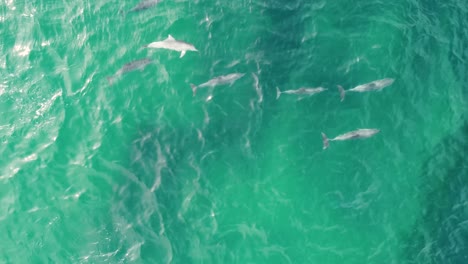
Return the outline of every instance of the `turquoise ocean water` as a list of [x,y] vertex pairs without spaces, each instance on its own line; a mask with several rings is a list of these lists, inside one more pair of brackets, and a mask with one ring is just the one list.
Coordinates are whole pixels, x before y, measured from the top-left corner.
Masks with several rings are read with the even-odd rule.
[[[355,0],[313,0],[163,1],[154,7],[122,16],[119,11],[132,9],[139,1],[98,1],[7,0],[0,3],[0,157],[0,263],[362,263],[468,263],[468,1],[462,0]],[[170,36],[193,44],[199,52],[188,52],[182,59],[177,51],[145,49],[141,46]],[[321,131],[331,138],[359,128],[380,128],[380,133],[368,139],[330,142],[330,148],[322,150]],[[395,83],[379,92],[348,93],[342,103],[336,85],[347,89],[382,78],[395,78]],[[201,84],[217,76],[238,72],[246,74],[232,84],[199,89],[194,97],[189,83]],[[145,58],[155,61],[143,69],[124,74],[110,86],[106,79],[128,62]],[[306,98],[285,94],[276,100],[276,91],[321,86],[329,90]]]

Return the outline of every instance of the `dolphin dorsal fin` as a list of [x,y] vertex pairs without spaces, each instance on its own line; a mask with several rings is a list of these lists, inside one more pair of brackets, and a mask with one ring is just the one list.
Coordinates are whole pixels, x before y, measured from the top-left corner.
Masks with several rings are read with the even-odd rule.
[[169,33],[167,40],[175,40]]

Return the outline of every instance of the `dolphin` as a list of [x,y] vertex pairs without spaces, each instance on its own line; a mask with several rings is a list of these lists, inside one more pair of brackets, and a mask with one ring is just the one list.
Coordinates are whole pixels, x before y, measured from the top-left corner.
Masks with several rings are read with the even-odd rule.
[[133,12],[137,12],[145,10],[150,8],[156,5],[162,1],[163,0],[144,0],[138,3],[138,4],[128,11],[126,12],[120,12],[121,14],[125,16],[127,14]]
[[143,59],[137,60],[127,63],[113,75],[112,76],[108,76],[107,79],[111,86],[113,82],[116,78],[125,73],[133,71],[138,70],[142,71],[145,67],[153,62],[153,60],[149,58],[145,58]]
[[145,48],[166,49],[177,51],[181,52],[180,57],[181,58],[185,55],[186,51],[194,51],[198,52],[198,50],[192,44],[181,41],[175,39],[170,35],[168,35],[168,36],[165,40],[153,42],[143,47]]
[[195,95],[198,88],[208,87],[212,87],[220,85],[230,84],[232,85],[235,81],[239,79],[245,75],[244,73],[234,73],[230,74],[216,77],[206,82],[199,85],[190,84],[191,87],[193,92],[193,95]]
[[390,85],[394,82],[394,78],[384,78],[386,79],[376,80],[365,84],[359,85],[351,89],[349,89],[345,91],[342,86],[338,85],[338,87],[340,94],[341,101],[343,101],[345,97],[345,93],[348,92],[364,92],[371,91],[380,90]]
[[322,132],[323,149],[327,149],[329,145],[329,141],[340,141],[353,139],[364,138],[368,138],[376,134],[381,131],[378,129],[357,129],[359,130],[352,131],[338,136],[332,139],[329,139],[326,135],[326,134]]
[[325,91],[329,89],[321,87],[313,88],[304,88],[304,87],[294,90],[290,90],[280,91],[278,87],[276,87],[276,93],[277,91],[276,99],[278,99],[282,93],[288,94],[292,94],[305,96],[309,96]]

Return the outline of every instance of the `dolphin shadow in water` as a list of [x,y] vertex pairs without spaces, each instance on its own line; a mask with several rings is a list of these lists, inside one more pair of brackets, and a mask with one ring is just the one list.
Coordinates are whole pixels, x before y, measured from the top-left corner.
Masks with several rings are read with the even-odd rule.
[[131,9],[129,11],[125,11],[121,10],[118,13],[124,17],[130,13],[139,12],[149,9],[155,6],[161,2],[163,0],[143,0]]
[[142,71],[150,64],[154,63],[155,61],[149,58],[145,58],[143,59],[137,60],[124,64],[114,75],[106,77],[108,81],[109,85],[112,85],[117,78],[126,73],[138,70]]

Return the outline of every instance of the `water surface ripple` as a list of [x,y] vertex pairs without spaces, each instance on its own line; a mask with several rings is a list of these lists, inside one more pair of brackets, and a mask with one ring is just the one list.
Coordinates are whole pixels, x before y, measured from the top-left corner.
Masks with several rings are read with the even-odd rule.
[[[468,257],[468,198],[467,121],[468,2],[460,0],[334,1],[319,0],[163,1],[137,12],[130,12],[140,1],[24,1],[6,0],[0,9],[0,77],[0,155],[0,263],[8,263],[442,263],[463,263]],[[199,52],[188,52],[182,59],[177,51],[142,48],[149,43],[166,39],[168,35],[194,45]],[[328,149],[322,150],[322,131],[331,138],[359,128],[380,128],[380,133],[366,140],[331,141]],[[395,78],[394,84],[378,92],[350,93],[341,103],[337,84],[347,89],[382,78]],[[230,84],[198,89],[194,96],[190,87],[230,73],[246,74]],[[121,75],[110,86],[107,79],[128,63],[150,57],[153,63]],[[324,87],[329,90],[308,97],[284,93],[277,99],[277,90],[293,90],[303,87]]]

